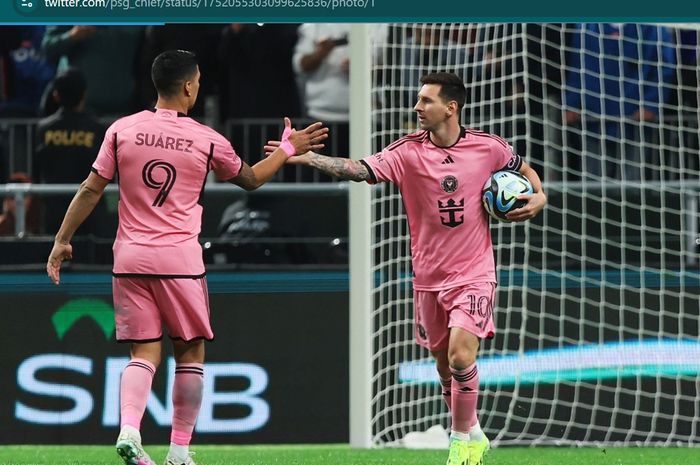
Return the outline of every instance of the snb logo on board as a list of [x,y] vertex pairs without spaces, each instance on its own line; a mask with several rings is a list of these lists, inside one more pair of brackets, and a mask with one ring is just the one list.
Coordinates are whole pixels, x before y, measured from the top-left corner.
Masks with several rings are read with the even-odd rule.
[[15,8],[15,10],[21,14],[31,13],[37,9],[38,3],[41,0],[13,0]]
[[[57,338],[45,337],[37,351],[19,359],[15,368],[16,392],[12,421],[16,421],[18,425],[32,425],[37,428],[62,425],[79,425],[104,428],[113,428],[119,425],[120,406],[119,395],[121,374],[130,359],[122,355],[116,356],[104,351],[101,339],[105,339],[104,345],[116,349],[117,345],[112,343],[115,329],[114,310],[110,304],[98,299],[73,299],[63,305],[51,315],[51,324]],[[245,433],[265,427],[271,419],[271,406],[266,398],[269,385],[269,374],[265,368],[254,363],[234,362],[206,362],[202,404],[196,430],[200,433]],[[169,427],[173,413],[171,398],[176,364],[175,359],[169,356],[160,372],[165,378],[166,391],[152,390],[145,412],[155,424],[165,428]],[[80,342],[83,334],[73,330],[82,320],[88,320],[99,328],[99,334],[88,342]],[[67,346],[64,341],[72,334],[73,341]],[[89,329],[83,326],[83,333]]]

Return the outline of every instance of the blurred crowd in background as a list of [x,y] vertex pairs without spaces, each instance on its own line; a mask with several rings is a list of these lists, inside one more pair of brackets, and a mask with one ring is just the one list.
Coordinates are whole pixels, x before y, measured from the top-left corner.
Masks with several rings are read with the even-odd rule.
[[[86,177],[108,124],[120,116],[154,106],[156,96],[150,78],[150,64],[155,56],[166,49],[186,49],[197,53],[202,74],[200,96],[190,115],[226,134],[241,157],[252,164],[262,156],[263,141],[278,136],[282,117],[322,120],[333,129],[325,153],[347,157],[349,102],[349,24],[214,24],[147,26],[0,26],[0,182],[78,183]],[[663,26],[607,23],[603,24],[502,25],[495,33],[482,28],[440,28],[429,25],[398,26],[374,25],[375,43],[383,65],[375,75],[375,105],[391,107],[404,101],[404,111],[394,111],[382,116],[394,127],[412,128],[411,106],[422,74],[432,71],[458,71],[457,63],[481,63],[467,68],[464,78],[470,89],[466,125],[490,120],[484,129],[514,140],[515,149],[529,158],[542,177],[552,106],[546,102],[554,99],[559,115],[558,156],[561,169],[546,173],[545,179],[572,179],[587,175],[628,180],[653,179],[659,172],[645,172],[642,160],[663,162],[664,153],[645,153],[645,139],[663,143],[658,121],[666,117],[679,118],[678,107],[693,121],[687,128],[693,141],[677,142],[697,147],[698,71],[698,31]],[[44,199],[43,213],[27,212],[27,231],[52,234],[57,228],[71,196]],[[672,171],[677,176],[698,175],[697,150]],[[317,173],[296,171],[281,173],[278,181],[325,181]],[[13,232],[10,201],[5,202],[0,220],[0,235]],[[515,28],[525,28],[527,40],[511,41]],[[589,153],[620,157],[620,163],[608,163]],[[513,115],[527,114],[529,118],[508,118],[507,126],[497,123]],[[528,83],[507,77],[528,75]],[[483,84],[470,88],[468,83],[476,81]]]

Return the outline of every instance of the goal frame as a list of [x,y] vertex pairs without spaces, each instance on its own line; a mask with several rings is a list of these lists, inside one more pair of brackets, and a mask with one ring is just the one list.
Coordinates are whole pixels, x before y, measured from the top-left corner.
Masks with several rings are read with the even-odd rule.
[[[349,308],[350,312],[349,319],[350,332],[349,343],[349,404],[350,446],[357,448],[370,448],[372,444],[371,406],[372,398],[372,356],[371,351],[373,330],[371,326],[372,296],[372,274],[367,271],[372,269],[371,252],[371,187],[365,183],[352,182],[349,187],[349,273],[350,277]],[[362,158],[371,152],[371,59],[370,26],[366,24],[352,24],[349,39],[351,68],[350,73],[350,116],[350,157],[354,159]]]

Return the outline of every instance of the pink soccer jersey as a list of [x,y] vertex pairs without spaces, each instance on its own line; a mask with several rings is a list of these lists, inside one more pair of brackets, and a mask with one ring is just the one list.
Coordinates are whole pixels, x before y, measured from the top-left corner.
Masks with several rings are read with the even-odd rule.
[[432,143],[428,131],[422,131],[403,137],[373,156],[366,157],[362,161],[369,169],[373,182],[392,182],[400,188],[409,224],[415,290],[440,290],[477,282],[496,282],[495,267],[488,218],[482,204],[481,196],[482,188],[490,174],[502,168],[519,170],[522,162],[507,142],[496,136],[482,132],[463,128],[457,142],[449,147],[439,147]]
[[242,162],[226,139],[215,131],[186,116],[171,110],[158,109],[154,111],[144,111],[119,119],[109,127],[96,160],[93,165],[93,171],[103,178],[111,180],[118,174],[119,186],[119,225],[114,245],[114,276],[196,277],[205,274],[201,247],[198,241],[201,225],[202,207],[199,203],[209,170],[213,170],[220,179],[228,180],[238,175]]

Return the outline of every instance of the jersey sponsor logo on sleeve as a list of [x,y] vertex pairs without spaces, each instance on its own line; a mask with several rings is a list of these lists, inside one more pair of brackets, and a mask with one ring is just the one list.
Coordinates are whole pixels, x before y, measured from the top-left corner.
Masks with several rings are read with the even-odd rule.
[[192,139],[178,138],[167,136],[163,136],[163,134],[158,135],[150,133],[137,133],[136,138],[135,145],[140,146],[147,146],[169,150],[173,150],[188,153],[192,153],[191,148],[194,142]]

